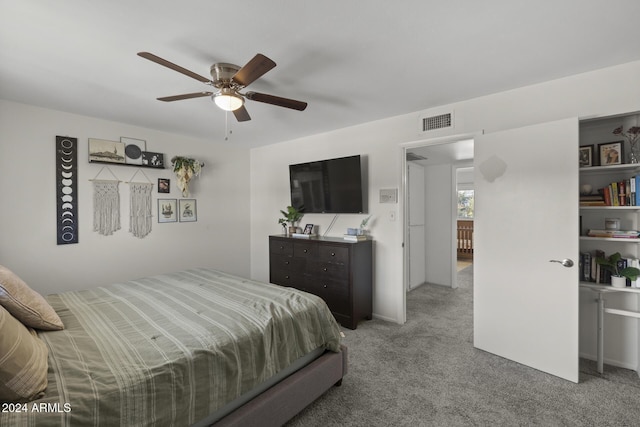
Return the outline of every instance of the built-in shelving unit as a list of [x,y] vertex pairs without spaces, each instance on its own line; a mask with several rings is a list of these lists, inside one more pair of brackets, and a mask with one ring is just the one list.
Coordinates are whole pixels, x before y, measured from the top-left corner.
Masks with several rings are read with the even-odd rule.
[[[637,323],[640,316],[637,308],[640,303],[640,288],[627,287],[619,288],[590,281],[580,281],[580,288],[585,295],[581,299],[581,341],[591,342],[584,347],[581,343],[581,351],[592,355],[594,343],[597,353],[597,369],[601,374],[604,370],[604,361],[640,371],[640,330]],[[640,258],[640,238],[622,238],[592,237],[587,235],[587,229],[606,230],[605,219],[614,218],[620,221],[620,230],[640,230],[640,206],[628,206],[579,206],[580,226],[579,248],[581,253],[588,252],[593,255],[596,250],[604,251],[606,257],[618,251],[625,259]],[[598,164],[597,154],[599,145],[623,140],[621,136],[612,134],[613,130],[622,124],[626,130],[640,121],[640,116],[632,115],[620,116],[581,122],[580,146],[593,146],[594,163]],[[592,188],[592,194],[612,183],[631,179],[640,174],[640,164],[625,163],[618,165],[581,167],[579,172],[580,176],[580,187],[588,183]],[[623,141],[622,160],[627,161],[628,143]],[[607,337],[606,342],[604,336],[606,331]]]

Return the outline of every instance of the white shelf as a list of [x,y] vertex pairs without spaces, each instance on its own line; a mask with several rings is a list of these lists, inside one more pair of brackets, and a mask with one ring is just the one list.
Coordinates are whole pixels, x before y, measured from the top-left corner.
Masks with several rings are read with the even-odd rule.
[[580,282],[580,287],[585,288],[599,292],[621,292],[636,293],[640,294],[640,288],[635,288],[629,287],[619,288],[608,285],[604,285],[598,284],[591,282]]
[[636,211],[640,211],[640,206],[579,206],[580,210],[623,210]]
[[640,164],[621,164],[623,165],[601,166],[583,167],[578,170],[581,175],[587,175],[608,174],[620,172],[640,172]]
[[640,243],[640,238],[610,238],[598,237],[584,236],[580,236],[580,240],[589,241],[605,241],[610,242],[627,243],[631,243],[636,244]]

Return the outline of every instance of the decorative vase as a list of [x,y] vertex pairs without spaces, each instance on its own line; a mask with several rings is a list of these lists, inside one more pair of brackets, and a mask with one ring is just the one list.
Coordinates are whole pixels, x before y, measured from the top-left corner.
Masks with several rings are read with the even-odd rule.
[[630,144],[629,163],[640,163],[640,144],[637,143],[640,142],[640,141],[636,140]]
[[626,286],[626,278],[621,276],[613,276],[612,275],[611,280],[612,287],[621,288],[627,287]]

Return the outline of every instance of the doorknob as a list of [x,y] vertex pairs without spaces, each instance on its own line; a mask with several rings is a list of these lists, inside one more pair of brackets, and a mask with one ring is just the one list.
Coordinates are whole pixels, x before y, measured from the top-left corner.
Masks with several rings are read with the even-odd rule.
[[574,264],[574,262],[570,259],[565,259],[563,260],[551,260],[548,262],[553,262],[562,264],[565,267],[569,268],[573,266]]

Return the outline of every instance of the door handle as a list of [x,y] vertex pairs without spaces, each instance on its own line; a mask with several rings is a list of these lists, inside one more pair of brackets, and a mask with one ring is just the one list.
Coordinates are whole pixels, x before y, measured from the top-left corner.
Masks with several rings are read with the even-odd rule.
[[565,267],[569,268],[573,266],[574,264],[574,262],[570,259],[564,259],[562,260],[551,260],[548,262],[553,262],[562,264]]

